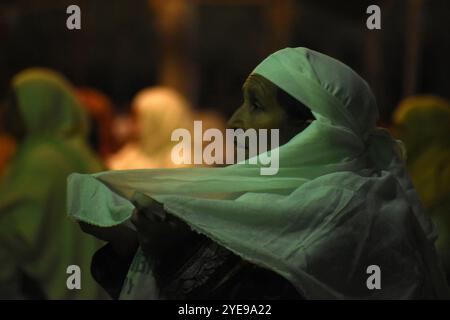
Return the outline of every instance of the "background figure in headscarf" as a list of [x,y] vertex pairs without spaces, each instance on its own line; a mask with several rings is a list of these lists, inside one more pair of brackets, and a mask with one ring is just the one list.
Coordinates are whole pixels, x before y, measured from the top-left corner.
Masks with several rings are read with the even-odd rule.
[[114,117],[115,117],[113,104],[107,96],[101,92],[95,89],[86,87],[76,88],[76,94],[87,113],[91,121],[89,140],[91,147],[100,155],[102,159],[106,159],[117,150],[117,144],[113,132]]
[[448,281],[450,281],[450,105],[448,101],[434,96],[414,96],[403,100],[394,113],[394,131],[404,143],[407,151],[407,166],[415,186],[426,208],[436,225],[438,232],[438,237],[436,245],[445,266]]
[[169,168],[178,166],[172,161],[171,156],[172,148],[177,142],[171,141],[171,135],[174,130],[180,128],[185,128],[189,130],[192,125],[192,119],[190,107],[185,99],[178,93],[172,89],[165,87],[154,87],[145,89],[139,92],[133,100],[132,105],[132,109],[135,120],[136,132],[134,141],[128,143],[116,154],[109,159],[108,163],[108,167],[115,170],[130,169],[159,168]]
[[[18,143],[18,148],[0,184],[0,297],[8,299],[40,298],[45,299],[87,299],[102,298],[103,292],[90,276],[90,257],[100,244],[91,237],[85,236],[67,215],[66,204],[66,180],[68,175],[74,171],[93,172],[103,169],[87,145],[87,120],[83,110],[73,92],[71,85],[60,75],[50,70],[37,68],[24,71],[13,77],[9,103],[4,106],[2,122],[8,133],[15,137]],[[69,290],[66,283],[69,276],[66,272],[69,265],[78,265],[81,270],[81,290]]]

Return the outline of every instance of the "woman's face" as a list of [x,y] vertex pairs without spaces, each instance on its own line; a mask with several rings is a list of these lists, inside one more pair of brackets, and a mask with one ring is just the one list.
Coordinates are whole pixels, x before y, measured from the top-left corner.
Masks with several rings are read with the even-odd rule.
[[305,128],[304,122],[299,122],[298,120],[288,116],[284,107],[278,102],[277,95],[278,88],[271,82],[262,76],[255,74],[251,74],[247,79],[242,87],[243,95],[243,103],[234,113],[228,122],[229,128],[240,128],[246,130],[251,128],[256,129],[279,129],[280,145],[284,144],[300,132]]

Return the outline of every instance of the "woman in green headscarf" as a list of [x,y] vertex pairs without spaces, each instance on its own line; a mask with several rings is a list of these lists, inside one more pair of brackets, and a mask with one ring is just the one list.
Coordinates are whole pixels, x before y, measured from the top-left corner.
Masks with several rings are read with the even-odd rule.
[[[87,120],[73,93],[71,85],[60,75],[50,70],[34,68],[21,72],[13,78],[10,101],[3,113],[2,121],[6,130],[18,140],[18,148],[0,184],[0,297],[7,299],[35,298],[52,299],[99,298],[103,295],[102,290],[91,278],[89,269],[90,257],[100,244],[94,239],[83,234],[66,215],[66,178],[72,172],[94,172],[103,169],[86,144]],[[81,290],[69,290],[66,281],[69,276],[66,272],[70,265],[78,265],[81,270]]]
[[[434,248],[435,233],[430,220],[423,214],[420,202],[405,170],[399,146],[386,131],[375,127],[378,113],[374,97],[367,83],[349,67],[330,57],[306,48],[286,48],[271,55],[255,68],[244,87],[244,103],[233,116],[231,126],[246,128],[279,128],[282,146],[269,152],[279,154],[279,169],[276,175],[260,175],[261,164],[241,163],[223,168],[199,169],[112,171],[91,175],[72,175],[69,179],[69,211],[73,217],[91,226],[98,235],[106,227],[127,226],[135,205],[141,209],[133,218],[142,248],[152,262],[145,271],[147,286],[156,288],[146,293],[153,298],[171,298],[174,288],[191,290],[193,280],[208,278],[208,272],[218,259],[208,260],[209,256],[222,257],[215,248],[197,258],[206,262],[201,269],[181,269],[182,277],[168,283],[158,270],[165,262],[159,257],[160,247],[177,240],[167,230],[171,222],[179,220],[217,245],[231,252],[244,261],[280,276],[291,284],[302,297],[310,299],[375,298],[403,299],[448,297],[448,291]],[[288,115],[288,106],[280,102],[274,93],[280,89],[310,111],[314,119],[300,115],[296,118]],[[183,241],[177,250],[173,245],[172,256],[182,255]],[[121,297],[129,297],[128,284],[126,280]],[[130,271],[138,269],[133,261]],[[143,254],[138,250],[135,261]],[[278,102],[283,108],[274,107]]]
[[404,143],[407,151],[407,165],[414,185],[422,199],[424,205],[436,225],[439,235],[436,245],[445,267],[448,282],[450,282],[450,102],[435,96],[414,96],[403,100],[396,110],[393,117],[395,132]]

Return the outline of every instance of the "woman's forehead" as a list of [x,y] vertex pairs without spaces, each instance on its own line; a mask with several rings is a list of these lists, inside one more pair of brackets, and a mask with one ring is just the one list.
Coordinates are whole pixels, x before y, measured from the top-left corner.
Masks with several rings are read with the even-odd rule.
[[243,85],[242,89],[243,91],[247,90],[254,91],[262,91],[262,93],[266,94],[275,92],[276,86],[271,82],[267,79],[261,75],[252,73],[248,76]]

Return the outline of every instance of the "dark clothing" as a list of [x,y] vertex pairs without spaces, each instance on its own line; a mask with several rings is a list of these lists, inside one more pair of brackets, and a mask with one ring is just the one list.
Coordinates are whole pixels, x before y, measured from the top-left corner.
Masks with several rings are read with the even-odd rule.
[[[256,266],[243,260],[231,252],[204,236],[193,233],[193,237],[189,254],[185,255],[176,262],[172,260],[169,265],[166,261],[160,260],[154,266],[154,276],[163,296],[167,299],[290,299],[298,299],[302,298],[293,286],[285,279],[272,271]],[[118,258],[113,251],[110,245],[106,245],[95,254],[92,263],[92,272],[94,277],[113,298],[118,298],[131,261]],[[172,254],[179,257],[180,255]]]

